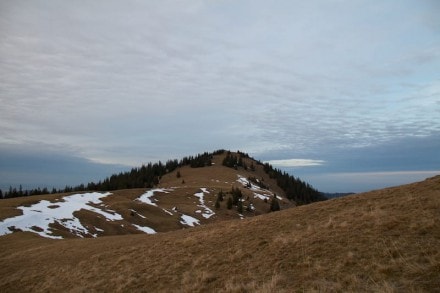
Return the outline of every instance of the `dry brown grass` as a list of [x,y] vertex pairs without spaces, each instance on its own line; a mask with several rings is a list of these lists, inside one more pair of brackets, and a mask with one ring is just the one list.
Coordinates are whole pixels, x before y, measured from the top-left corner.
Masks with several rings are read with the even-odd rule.
[[237,292],[440,292],[440,176],[419,183],[331,200],[238,221],[224,221],[195,228],[151,235],[110,236],[92,239],[47,240],[28,233],[17,233],[0,237],[0,277],[0,292],[46,291],[57,292]]
[[[251,203],[255,208],[254,212],[243,211],[244,218],[268,213],[270,204],[254,198],[253,193],[237,182],[238,174],[246,177],[250,176],[264,179],[265,184],[269,185],[272,191],[283,197],[285,193],[277,186],[275,179],[270,179],[264,171],[262,166],[255,163],[256,171],[236,170],[222,166],[222,161],[225,155],[214,156],[214,166],[202,168],[191,168],[187,165],[162,177],[159,188],[175,189],[169,193],[156,193],[154,197],[159,208],[134,200],[147,191],[147,189],[133,189],[112,191],[112,195],[102,199],[107,208],[120,214],[124,220],[112,222],[107,221],[94,213],[83,211],[79,211],[74,214],[88,230],[100,236],[135,234],[143,233],[135,228],[132,224],[149,227],[159,232],[167,232],[188,227],[180,223],[180,214],[186,214],[199,219],[202,224],[241,218],[235,208],[229,211],[226,207],[226,197],[219,210],[214,207],[217,195],[220,190],[226,192],[231,190],[232,186],[241,187],[246,201],[243,203],[245,207]],[[44,199],[52,202],[63,201],[62,197],[67,194],[56,194],[52,195],[36,196],[0,200],[0,220],[11,217],[21,215],[21,211],[16,208],[23,205],[28,206]],[[200,188],[207,188],[211,194],[205,194],[205,204],[217,213],[207,220],[195,211],[200,210],[198,198],[193,195],[200,192]],[[76,234],[72,233],[60,225],[55,224],[51,226],[55,235],[67,238],[76,238]],[[292,202],[284,200],[280,202],[282,210],[293,206]],[[179,212],[171,216],[163,210],[171,211],[172,207],[177,207]],[[250,159],[244,159],[246,163],[250,166]],[[178,170],[181,175],[180,179],[176,175]],[[91,235],[82,235],[86,237],[91,237]],[[95,227],[101,230],[96,232]]]
[[[282,197],[285,193],[276,185],[276,181],[265,174],[262,166],[255,164],[256,171],[246,171],[242,168],[236,170],[222,166],[223,155],[214,156],[214,166],[202,168],[192,168],[185,166],[166,175],[162,178],[158,188],[175,189],[169,193],[156,193],[154,197],[159,208],[134,200],[145,193],[147,189],[114,190],[111,195],[102,199],[107,208],[120,214],[124,220],[120,221],[108,221],[103,217],[87,211],[79,211],[74,214],[88,230],[100,236],[135,234],[143,233],[135,228],[132,224],[149,227],[158,232],[167,232],[188,227],[180,223],[182,213],[199,219],[202,224],[241,218],[235,208],[229,211],[226,207],[226,197],[219,210],[214,207],[217,195],[220,190],[224,192],[230,191],[233,186],[241,187],[245,200],[244,207],[252,203],[255,208],[253,212],[243,211],[244,217],[252,217],[257,215],[266,214],[269,210],[270,204],[258,199],[254,199],[253,193],[237,182],[237,175],[248,177],[264,178],[265,184],[269,185],[273,191]],[[44,199],[55,203],[61,200],[67,194],[55,194],[51,195],[25,197],[2,200],[0,202],[0,220],[11,217],[21,215],[21,211],[16,208],[23,205],[28,206]],[[207,220],[195,211],[200,210],[198,198],[193,195],[200,192],[200,188],[207,188],[211,194],[205,194],[205,204],[210,208],[215,211],[215,215]],[[55,224],[50,227],[54,230],[54,235],[70,238],[76,238],[76,234],[72,233],[60,225]],[[281,203],[281,209],[292,207],[293,203],[284,199]],[[171,211],[172,207],[177,207],[179,212],[171,216],[163,210]],[[179,179],[176,175],[178,170],[181,175]],[[246,163],[250,164],[250,159],[245,159]],[[96,231],[95,227],[104,231]],[[91,237],[91,235],[82,235],[86,237]]]

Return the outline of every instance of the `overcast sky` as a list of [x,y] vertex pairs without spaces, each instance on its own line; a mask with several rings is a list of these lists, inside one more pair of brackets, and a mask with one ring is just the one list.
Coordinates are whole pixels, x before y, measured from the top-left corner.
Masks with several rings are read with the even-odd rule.
[[40,1],[2,0],[0,8],[0,188],[11,184],[72,185],[98,179],[117,171],[151,161],[165,160],[222,148],[247,152],[261,161],[276,160],[274,164],[306,180],[322,191],[361,191],[414,181],[440,173],[440,4],[437,0],[354,1],[350,0],[297,1],[197,1]]

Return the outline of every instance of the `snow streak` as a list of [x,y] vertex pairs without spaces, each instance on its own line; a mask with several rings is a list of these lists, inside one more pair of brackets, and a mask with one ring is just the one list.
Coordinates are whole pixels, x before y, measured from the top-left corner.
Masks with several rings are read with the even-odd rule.
[[214,215],[215,215],[215,212],[213,210],[206,206],[204,198],[205,193],[211,193],[206,189],[208,188],[201,188],[202,192],[196,193],[193,195],[199,198],[199,203],[201,203],[197,206],[200,207],[204,209],[204,212],[200,211],[198,212],[201,212],[203,217],[207,219],[208,219]]

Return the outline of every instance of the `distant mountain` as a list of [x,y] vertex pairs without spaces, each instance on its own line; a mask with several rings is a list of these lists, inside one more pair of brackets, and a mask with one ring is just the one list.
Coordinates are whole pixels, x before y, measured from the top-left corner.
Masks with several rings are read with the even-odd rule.
[[306,183],[288,174],[255,160],[244,153],[220,150],[213,153],[206,153],[195,156],[186,157],[179,161],[171,160],[166,163],[148,164],[139,168],[134,168],[128,172],[113,175],[99,182],[64,190],[70,192],[13,198],[0,201],[2,212],[0,216],[0,236],[17,231],[26,231],[35,233],[48,238],[92,237],[128,234],[165,232],[230,219],[241,219],[326,199],[322,194]]
[[342,197],[355,194],[356,193],[350,192],[346,193],[323,193],[324,196],[329,199],[333,198]]

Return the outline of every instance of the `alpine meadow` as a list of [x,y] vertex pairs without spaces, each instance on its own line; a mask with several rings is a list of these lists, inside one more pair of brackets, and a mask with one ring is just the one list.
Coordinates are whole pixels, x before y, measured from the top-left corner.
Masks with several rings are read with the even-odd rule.
[[273,0],[159,0],[96,0],[90,1],[0,0],[0,292],[265,292],[440,292],[440,0]]
[[[181,160],[174,169],[158,177],[154,187],[94,192],[89,191],[11,198],[0,201],[2,219],[0,226],[2,250],[0,254],[2,279],[0,285],[2,292],[84,291],[197,292],[217,291],[221,292],[362,291],[436,291],[440,285],[440,224],[437,217],[440,206],[440,176],[434,177],[418,183],[326,200],[324,196],[302,181],[253,159],[246,154],[220,150]],[[133,172],[110,177],[128,179]]]

